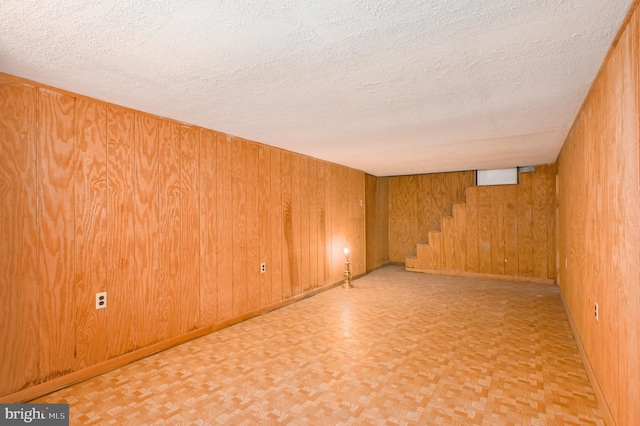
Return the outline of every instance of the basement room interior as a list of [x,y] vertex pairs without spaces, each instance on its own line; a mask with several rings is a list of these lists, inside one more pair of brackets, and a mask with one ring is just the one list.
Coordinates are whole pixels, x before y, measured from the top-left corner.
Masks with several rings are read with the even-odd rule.
[[551,0],[331,1],[81,1],[31,2],[7,0],[0,9],[0,423],[110,424],[263,425],[585,425],[634,426],[640,421],[640,0]]

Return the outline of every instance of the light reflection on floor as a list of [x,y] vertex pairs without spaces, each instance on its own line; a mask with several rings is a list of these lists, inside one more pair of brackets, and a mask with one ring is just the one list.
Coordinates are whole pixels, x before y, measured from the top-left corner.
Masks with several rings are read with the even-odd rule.
[[552,424],[575,425],[604,424],[561,304],[557,286],[409,273],[398,267],[387,267],[354,282],[354,290],[337,288],[172,349],[43,398],[36,402],[70,402],[71,424],[310,424],[314,425],[363,424],[450,425]]

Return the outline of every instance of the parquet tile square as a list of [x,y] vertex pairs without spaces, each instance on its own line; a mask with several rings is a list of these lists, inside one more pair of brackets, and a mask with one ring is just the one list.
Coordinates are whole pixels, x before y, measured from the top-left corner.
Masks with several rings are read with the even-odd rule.
[[387,267],[356,281],[354,290],[334,289],[236,325],[47,396],[35,402],[69,402],[72,424],[188,425],[510,425],[605,425],[562,307],[557,286],[409,273],[398,267]]

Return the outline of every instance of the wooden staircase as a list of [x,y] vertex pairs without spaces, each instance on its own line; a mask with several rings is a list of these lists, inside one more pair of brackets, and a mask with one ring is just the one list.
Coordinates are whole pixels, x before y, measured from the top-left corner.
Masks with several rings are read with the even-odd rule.
[[465,189],[465,203],[453,203],[451,216],[441,217],[439,230],[428,231],[428,240],[416,245],[416,252],[405,259],[406,270],[420,272],[454,275],[478,276],[550,283],[555,282],[555,195],[549,179],[556,179],[552,169],[540,166],[539,176],[529,173],[522,173],[518,185],[470,186]]
[[449,270],[466,270],[466,252],[465,223],[466,203],[454,203],[452,209],[452,216],[443,217],[440,222],[441,226],[441,230],[432,230],[428,232],[428,241],[416,245],[416,254],[406,257],[406,270],[421,269],[434,271]]

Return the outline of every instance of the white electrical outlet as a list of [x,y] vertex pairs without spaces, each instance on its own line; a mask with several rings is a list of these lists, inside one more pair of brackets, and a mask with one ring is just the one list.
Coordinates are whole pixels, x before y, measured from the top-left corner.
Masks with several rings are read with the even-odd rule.
[[599,306],[598,302],[595,302],[595,308],[594,313],[596,322],[597,321],[599,321]]
[[107,292],[98,292],[100,293],[96,293],[96,310],[99,309],[103,309],[107,307]]
[[260,267],[260,271],[261,273],[265,273],[266,271],[266,263],[261,263]]

